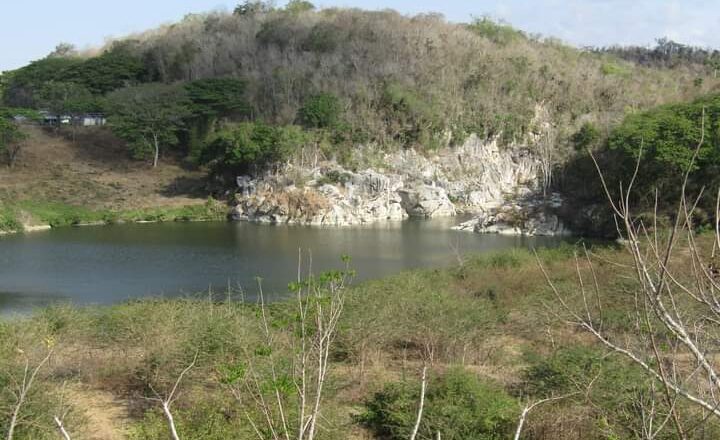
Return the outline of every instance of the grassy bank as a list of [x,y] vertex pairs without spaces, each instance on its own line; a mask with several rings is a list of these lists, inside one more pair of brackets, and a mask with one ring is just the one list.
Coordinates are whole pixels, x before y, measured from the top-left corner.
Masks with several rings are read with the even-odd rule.
[[[532,253],[520,249],[466,259],[462,265],[443,270],[416,270],[346,288],[344,306],[330,350],[317,439],[407,439],[416,419],[423,366],[429,366],[425,410],[418,438],[434,438],[439,430],[444,439],[505,439],[511,436],[523,405],[550,396],[568,396],[534,410],[523,433],[526,439],[607,439],[636,438],[644,417],[640,404],[660,390],[637,367],[593,343],[592,337],[561,320],[558,303],[545,282]],[[333,297],[326,289],[338,287],[342,272],[314,278],[325,294],[304,299],[305,310],[294,299],[262,307],[240,301],[238,294],[219,299],[150,299],[101,308],[52,307],[37,313],[30,318],[0,324],[0,415],[0,426],[6,426],[14,400],[11,393],[27,361],[31,368],[52,352],[27,400],[16,438],[35,439],[56,438],[52,416],[67,411],[65,426],[77,436],[102,430],[101,438],[166,439],[169,432],[156,396],[166,396],[188,365],[193,367],[183,375],[172,408],[182,439],[230,439],[273,438],[270,426],[281,429],[283,419],[292,431],[300,409],[297,391],[303,335],[317,336],[322,329],[313,322],[301,327],[301,316],[332,308]],[[632,330],[627,317],[633,310],[631,270],[623,266],[629,259],[616,248],[595,248],[591,252],[598,262],[595,272],[604,295],[604,327],[616,336]],[[568,246],[539,252],[539,257],[571,304],[581,301],[572,293],[577,280],[574,248]],[[718,426],[710,422],[687,437],[695,439],[717,438]],[[680,399],[676,406],[686,420],[698,420],[702,416]]]
[[5,203],[0,203],[0,232],[9,232],[22,231],[24,225],[47,225],[54,227],[101,223],[110,224],[128,222],[150,221],[154,222],[223,220],[227,218],[228,209],[226,204],[209,198],[206,203],[194,205],[175,207],[142,208],[126,210],[92,209],[68,204],[36,201],[24,201]]

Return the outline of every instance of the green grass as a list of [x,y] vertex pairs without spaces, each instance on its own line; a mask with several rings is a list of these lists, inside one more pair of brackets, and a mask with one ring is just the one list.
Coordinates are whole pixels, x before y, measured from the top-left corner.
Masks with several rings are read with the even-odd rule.
[[[577,395],[536,410],[528,423],[525,439],[580,438],[590,439],[633,438],[632,430],[639,422],[633,406],[639,393],[653,392],[648,377],[621,357],[613,356],[553,314],[553,295],[549,290],[532,251],[517,249],[469,257],[461,267],[414,270],[349,287],[337,335],[330,351],[331,366],[323,406],[321,439],[405,438],[416,417],[420,370],[431,356],[426,418],[421,428],[425,438],[442,428],[444,438],[505,439],[514,426],[519,409],[529,400],[564,394],[593,383],[588,395]],[[52,306],[24,319],[0,322],[0,385],[23,367],[23,352],[37,359],[50,339],[56,345],[56,358],[40,377],[38,388],[28,402],[27,412],[38,419],[37,428],[24,426],[18,438],[52,438],[56,431],[46,415],[49,406],[56,405],[63,382],[110,393],[134,409],[125,421],[133,439],[167,439],[167,428],[158,407],[143,397],[153,396],[149,386],[165,391],[197,354],[197,364],[183,381],[174,409],[183,439],[258,438],[247,422],[247,414],[260,419],[252,395],[243,385],[234,389],[243,400],[239,403],[229,387],[251,370],[265,398],[275,399],[271,392],[275,383],[284,383],[296,364],[298,345],[298,312],[296,300],[272,302],[263,313],[254,302],[244,303],[235,298],[210,302],[204,294],[195,298],[150,298],[104,307]],[[621,336],[629,330],[619,318],[633,313],[634,297],[625,293],[634,287],[627,271],[620,266],[598,263],[596,273],[605,303],[605,328]],[[538,256],[571,304],[580,304],[572,292],[577,280],[574,254],[583,248],[565,247],[538,250]],[[603,260],[626,262],[627,256],[617,248],[596,246],[591,250]],[[708,434],[687,437],[695,440],[717,438],[717,423],[707,424]],[[295,415],[292,386],[283,397],[288,415]],[[273,343],[268,347],[261,316],[267,316]],[[696,416],[683,400],[677,404],[689,421]],[[82,419],[76,418],[71,426],[82,433]],[[0,405],[11,389],[0,388]],[[268,366],[272,359],[277,376],[274,380]]]
[[222,203],[209,198],[205,204],[177,207],[161,208],[148,208],[118,211],[89,209],[84,207],[53,202],[31,201],[20,201],[12,203],[0,204],[0,231],[6,232],[21,231],[23,220],[29,220],[35,224],[49,225],[54,228],[92,223],[103,223],[110,224],[114,223],[147,221],[158,222],[183,221],[217,221],[227,219],[227,207]]
[[21,231],[23,226],[17,219],[15,211],[0,204],[0,232],[4,232]]

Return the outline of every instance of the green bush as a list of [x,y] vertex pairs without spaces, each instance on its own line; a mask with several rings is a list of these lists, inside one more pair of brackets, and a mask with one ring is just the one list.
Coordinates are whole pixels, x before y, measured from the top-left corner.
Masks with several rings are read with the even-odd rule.
[[298,126],[271,126],[261,122],[251,123],[247,122],[229,126],[217,133],[207,144],[201,157],[203,162],[211,165],[214,173],[219,176],[262,172],[268,167],[286,159],[308,141],[309,135]]
[[[481,380],[473,374],[458,368],[449,371],[443,376],[430,381],[427,388],[424,412],[418,438],[434,438],[437,432],[441,432],[443,439],[457,440],[464,439],[491,440],[508,438],[516,421],[518,406],[516,401],[495,385]],[[412,431],[416,418],[420,391],[420,384],[416,381],[410,382],[391,382],[366,402],[366,411],[359,416],[360,421],[374,432],[378,437],[390,440],[397,439],[407,439]]]
[[[561,349],[542,359],[531,360],[532,364],[524,373],[523,391],[536,399],[579,392],[576,403],[581,404],[588,401],[593,403],[593,417],[598,425],[605,425],[605,431],[613,434],[615,438],[632,438],[635,430],[643,424],[638,406],[643,399],[656,399],[659,411],[665,411],[663,399],[656,389],[651,388],[652,380],[638,367],[618,355],[611,355],[599,349],[576,345],[571,347]],[[670,435],[660,438],[674,438]]]
[[628,76],[630,73],[629,69],[617,63],[613,62],[607,62],[602,64],[601,71],[603,75],[610,76]]
[[350,180],[351,176],[348,172],[341,172],[337,170],[330,170],[323,175],[318,181],[318,185],[331,184],[345,184]]
[[583,150],[591,147],[596,144],[600,137],[600,132],[594,124],[590,122],[585,122],[581,127],[571,138],[571,142],[576,150]]
[[511,26],[503,23],[494,21],[484,16],[483,18],[475,19],[472,24],[468,25],[468,28],[475,33],[490,40],[495,43],[502,45],[506,45],[516,40],[522,39],[526,38],[523,32],[515,29]]
[[298,116],[301,123],[307,127],[314,128],[327,128],[335,126],[340,120],[342,113],[342,107],[340,101],[335,95],[328,93],[321,93],[308,98],[298,112]]
[[14,209],[12,209],[4,204],[0,203],[0,232],[7,232],[18,231],[22,230],[22,225],[17,218],[17,214]]

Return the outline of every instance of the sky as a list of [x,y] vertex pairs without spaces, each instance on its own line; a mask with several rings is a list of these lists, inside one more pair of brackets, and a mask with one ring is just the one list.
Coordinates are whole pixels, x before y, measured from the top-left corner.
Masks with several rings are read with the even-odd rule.
[[[392,8],[406,14],[429,12],[441,12],[451,21],[466,22],[474,17],[486,15],[505,21],[524,31],[555,37],[575,46],[602,46],[616,44],[650,45],[656,38],[667,37],[682,43],[706,47],[720,48],[720,0],[434,0],[316,0],[315,4],[320,7],[347,6],[374,9]],[[0,72],[22,66],[33,60],[44,57],[60,42],[72,43],[81,49],[101,45],[108,39],[119,37],[181,19],[185,14],[219,9],[230,10],[240,1],[218,0],[128,0],[116,1],[82,0],[63,1],[53,0],[0,0]],[[286,1],[280,0],[276,4],[283,5]]]

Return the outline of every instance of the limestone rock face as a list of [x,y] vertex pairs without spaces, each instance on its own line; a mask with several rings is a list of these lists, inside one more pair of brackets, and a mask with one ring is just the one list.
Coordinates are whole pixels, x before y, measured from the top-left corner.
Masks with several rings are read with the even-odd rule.
[[514,203],[478,216],[455,227],[454,229],[483,233],[510,235],[545,236],[563,236],[571,233],[553,211],[557,207],[561,206],[562,200],[558,194],[552,194],[548,199],[544,199],[531,197]]
[[[412,149],[380,154],[370,146],[358,147],[360,162],[373,162],[373,166],[356,172],[345,169],[334,161],[327,161],[311,169],[288,165],[283,173],[258,177],[239,176],[236,205],[232,213],[234,219],[264,222],[343,226],[414,217],[431,217],[452,216],[458,213],[471,214],[476,218],[458,228],[480,232],[549,235],[567,233],[553,211],[563,202],[553,195],[548,198],[542,197],[540,187],[541,161],[532,147],[534,135],[540,140],[542,133],[528,135],[527,143],[500,146],[497,139],[484,140],[472,134],[462,145],[444,148],[431,154],[422,154]],[[536,113],[538,127],[544,127],[541,107]],[[363,160],[372,157],[373,161]]]
[[454,216],[456,213],[455,207],[448,197],[446,192],[443,188],[426,185],[421,185],[411,189],[401,189],[399,193],[401,200],[401,205],[410,217],[422,217],[426,218],[448,216]]
[[254,221],[268,223],[288,223],[341,226],[354,225],[386,220],[402,220],[408,216],[401,205],[401,199],[397,191],[403,184],[397,177],[383,175],[369,170],[357,174],[343,171],[346,183],[319,183],[322,179],[317,180],[302,188],[288,186],[278,189],[272,183],[264,182],[254,194],[238,193],[236,205],[231,214],[235,220]]

